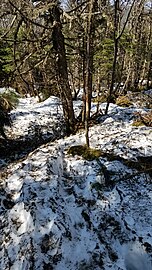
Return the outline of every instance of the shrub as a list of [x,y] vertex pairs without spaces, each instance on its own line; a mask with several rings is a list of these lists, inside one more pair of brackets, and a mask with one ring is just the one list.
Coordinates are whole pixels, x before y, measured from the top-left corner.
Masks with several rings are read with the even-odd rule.
[[0,103],[0,136],[1,134],[3,138],[7,139],[7,138],[4,131],[4,126],[7,125],[5,126],[10,126],[11,124],[11,120],[8,112],[5,110],[4,109],[1,105]]
[[15,92],[14,90],[6,89],[5,91],[0,93],[0,136],[1,134],[3,138],[7,139],[7,138],[4,131],[4,126],[10,126],[11,124],[11,119],[9,113],[12,109],[16,107],[18,103],[18,96]]
[[6,111],[8,112],[15,108],[17,105],[19,100],[18,99],[19,95],[15,93],[16,92],[12,89],[9,89],[9,88],[4,91],[5,92],[0,93],[0,102],[1,108],[2,108]]

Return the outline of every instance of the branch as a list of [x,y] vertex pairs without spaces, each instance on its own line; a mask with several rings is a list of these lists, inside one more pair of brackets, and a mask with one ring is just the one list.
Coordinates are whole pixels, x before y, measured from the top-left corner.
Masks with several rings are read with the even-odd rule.
[[39,27],[41,27],[47,29],[52,29],[52,27],[48,27],[39,23],[32,20],[28,17],[17,7],[9,0],[8,0],[12,7],[16,9],[24,20],[27,21],[28,21],[33,24]]
[[17,17],[17,15],[15,15],[14,18],[13,17],[11,24],[10,22],[10,26],[8,30],[9,31],[5,31],[7,32],[5,33],[0,37],[1,39],[5,38],[10,31],[13,26],[15,21]]
[[83,2],[71,10],[70,11],[66,11],[67,14],[68,12],[68,14],[73,12],[74,11],[75,11],[81,7],[85,4],[89,2],[88,0],[87,0]]
[[17,70],[21,78],[26,85],[27,85],[27,86],[29,90],[29,85],[25,79],[23,77],[20,72],[19,66],[17,65],[16,54],[16,42],[19,30],[23,22],[23,18],[21,18],[17,26],[16,30],[14,34],[14,48],[13,52],[15,67],[16,65],[16,70]]
[[136,0],[133,0],[133,2],[128,13],[126,20],[124,24],[121,32],[116,39],[119,40],[123,34],[126,26],[127,24],[132,10]]

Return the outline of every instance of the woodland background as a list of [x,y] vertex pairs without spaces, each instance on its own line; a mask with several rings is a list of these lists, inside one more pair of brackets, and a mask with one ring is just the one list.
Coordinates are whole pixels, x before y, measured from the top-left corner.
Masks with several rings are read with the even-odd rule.
[[[69,134],[74,132],[76,121],[73,108],[73,101],[77,96],[80,90],[83,89],[83,110],[78,120],[85,124],[86,132],[86,139],[88,136],[88,124],[90,117],[91,100],[93,91],[96,91],[96,98],[98,102],[107,101],[107,106],[105,112],[107,114],[110,101],[115,103],[119,96],[126,96],[127,93],[138,92],[152,87],[152,1],[138,0],[117,0],[113,1],[105,0],[94,0],[80,1],[70,0],[61,2],[57,1],[4,0],[1,5],[0,16],[0,86],[5,87],[9,86],[16,89],[16,91],[24,96],[38,96],[39,100],[43,100],[52,95],[59,96],[62,102],[66,127]],[[86,143],[89,145],[88,138]]]

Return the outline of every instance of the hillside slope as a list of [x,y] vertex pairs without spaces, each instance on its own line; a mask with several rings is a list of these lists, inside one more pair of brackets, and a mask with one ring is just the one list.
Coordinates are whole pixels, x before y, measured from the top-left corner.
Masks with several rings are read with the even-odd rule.
[[[1,159],[1,178],[0,207],[1,219],[0,228],[1,256],[0,269],[22,270],[26,269],[81,270],[87,269],[92,270],[104,269],[125,270],[125,260],[133,245],[140,254],[144,254],[147,266],[151,269],[150,260],[152,253],[152,191],[151,172],[152,150],[152,128],[143,126],[138,127],[132,126],[135,111],[143,111],[135,107],[123,108],[111,104],[109,116],[100,116],[98,124],[90,128],[90,141],[91,147],[102,150],[102,155],[98,159],[90,161],[79,155],[72,156],[68,151],[69,147],[76,145],[82,145],[86,142],[83,130],[75,135],[53,141],[54,137],[50,137],[51,142],[43,144],[33,151],[20,157],[12,162],[7,159]],[[12,132],[14,138],[21,136],[26,132],[31,136],[29,132],[29,122],[33,124],[38,123],[41,128],[41,136],[45,137],[49,128],[49,134],[54,134],[54,127],[62,118],[62,111],[57,99],[53,97],[43,103],[35,103],[31,100],[21,100],[19,107],[12,112],[13,125]],[[76,114],[81,110],[81,104],[78,100],[75,104]],[[58,124],[58,133],[61,133],[60,124]],[[101,104],[101,110],[105,109],[105,104]],[[92,112],[95,112],[95,103],[92,107]]]

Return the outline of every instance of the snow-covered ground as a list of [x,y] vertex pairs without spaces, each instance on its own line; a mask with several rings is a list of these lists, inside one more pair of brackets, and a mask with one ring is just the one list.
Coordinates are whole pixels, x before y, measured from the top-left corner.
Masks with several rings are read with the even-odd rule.
[[[0,212],[1,216],[0,229],[0,269],[5,270],[41,270],[45,269],[62,270],[96,270],[100,269],[111,270],[126,270],[125,265],[130,255],[131,261],[135,260],[139,270],[139,261],[135,258],[137,254],[146,261],[143,269],[152,269],[150,262],[152,255],[152,184],[150,175],[144,172],[144,166],[142,172],[126,164],[129,159],[137,163],[141,157],[152,157],[152,128],[143,126],[139,127],[132,126],[134,111],[143,111],[137,107],[124,108],[111,104],[108,116],[100,116],[99,124],[90,128],[89,134],[91,147],[101,149],[104,154],[98,160],[88,161],[77,155],[73,156],[68,154],[68,147],[85,143],[85,135],[83,131],[69,137],[62,138],[64,134],[58,140],[42,145],[27,156],[6,166],[1,171]],[[52,97],[42,103],[38,103],[33,98],[21,99],[18,108],[12,112],[13,127],[11,132],[14,138],[22,136],[36,125],[40,126],[43,137],[49,136],[56,131],[61,132],[63,123],[62,116],[62,109],[58,98]],[[81,101],[74,101],[75,113],[79,114],[81,107]],[[104,111],[106,104],[101,104],[100,109]],[[96,105],[92,104],[92,114],[96,109]],[[114,159],[109,159],[111,154]]]
[[20,101],[18,106],[16,110],[12,111],[12,119],[13,123],[12,130],[10,130],[11,136],[12,137],[16,138],[21,136],[32,135],[39,127],[39,131],[44,139],[49,138],[54,137],[54,131],[59,129],[59,133],[62,133],[61,126],[63,126],[63,116],[62,109],[60,101],[57,97],[53,97],[49,98],[43,102],[39,103],[37,98],[30,98],[30,97],[25,99],[20,97],[19,101]]

